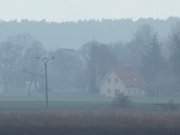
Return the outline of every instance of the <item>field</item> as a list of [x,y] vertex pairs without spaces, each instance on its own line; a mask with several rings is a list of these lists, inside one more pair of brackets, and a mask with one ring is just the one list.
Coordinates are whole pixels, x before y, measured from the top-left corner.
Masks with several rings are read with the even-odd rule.
[[172,110],[168,110],[170,109],[163,106],[169,101],[164,99],[153,99],[157,102],[151,102],[150,103],[151,99],[145,99],[135,98],[132,100],[136,103],[132,106],[123,108],[115,106],[113,106],[111,100],[100,97],[64,97],[57,98],[59,97],[50,97],[50,101],[49,108],[46,108],[44,102],[44,97],[0,97],[0,134],[5,135],[60,135],[176,135],[180,135],[180,115],[179,102],[177,102],[178,109]]
[[[111,106],[112,102],[112,100],[111,99],[98,96],[90,95],[92,96],[83,95],[79,96],[75,95],[65,95],[63,96],[50,96],[49,99],[49,108],[54,109],[74,109],[72,108],[79,109],[90,109],[103,108],[109,106]],[[45,100],[44,96],[40,95],[42,96],[29,96],[31,97],[25,96],[18,97],[16,96],[0,96],[0,111],[7,110],[22,110],[20,109],[30,110],[35,109],[40,110],[45,108]],[[178,106],[180,105],[180,98],[178,97],[131,97],[130,100],[138,107],[145,107],[149,108],[150,106],[161,105],[165,105],[169,103],[171,101]]]
[[121,134],[128,135],[175,135],[180,133],[180,117],[179,113],[151,112],[144,112],[132,110],[109,110],[106,109],[102,110],[83,111],[75,110],[60,110],[52,111],[48,110],[39,112],[34,111],[30,112],[0,112],[0,134],[5,135],[12,135],[10,134],[17,135],[57,135],[61,134],[66,135],[117,135]]
[[[49,108],[52,109],[84,109],[82,108],[86,109],[99,108],[99,107],[108,106],[111,102],[111,100],[105,98],[92,96],[64,96],[58,97],[54,96],[50,96],[49,99]],[[14,110],[43,110],[46,108],[45,99],[43,96],[33,96],[29,97],[27,96],[21,97],[11,96],[1,96],[0,99],[0,111],[7,110],[13,111]]]

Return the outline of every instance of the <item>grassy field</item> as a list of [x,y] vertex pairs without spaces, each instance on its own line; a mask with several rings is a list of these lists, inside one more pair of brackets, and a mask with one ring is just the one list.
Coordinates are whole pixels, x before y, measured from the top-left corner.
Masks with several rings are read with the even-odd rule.
[[[98,96],[76,96],[70,95],[72,96],[67,95],[69,96],[50,96],[49,99],[49,108],[54,109],[89,109],[104,108],[108,107],[112,105],[112,99],[102,97]],[[43,110],[45,107],[45,100],[44,96],[30,96],[32,97],[24,96],[19,97],[15,96],[0,96],[0,111],[7,110],[30,110],[34,109]],[[149,107],[149,108],[155,105],[164,105],[168,104],[170,103],[168,102],[173,100],[173,103],[177,105],[180,105],[180,98],[178,97],[134,97],[130,97],[130,99],[135,106],[139,106],[147,108]]]
[[[59,97],[51,96],[49,98],[49,108],[52,109],[92,109],[107,106],[110,104],[111,104],[111,100],[102,97],[90,96],[63,96]],[[0,99],[0,111],[7,110],[44,110],[45,106],[46,108],[45,102],[45,98],[42,96],[34,96],[30,97],[26,96],[22,97],[11,96],[1,96]]]
[[66,135],[125,135],[180,135],[180,114],[177,112],[144,112],[136,110],[126,109],[121,110],[97,109],[98,110],[85,111],[75,110],[71,111],[65,110],[54,111],[50,110],[43,111],[13,112],[0,112],[0,134],[5,135],[61,135],[59,134]]
[[[110,99],[105,98],[96,96],[70,96],[54,97],[50,96],[49,108],[45,107],[44,97],[8,97],[2,96],[4,97],[0,97],[0,135],[57,135],[124,135],[180,135],[180,109],[174,110],[169,110],[169,108],[163,108],[167,103],[170,99],[161,99],[155,98],[151,101],[153,99],[147,98],[139,98],[135,97],[131,99],[133,102],[132,106],[126,107],[121,107],[113,105]],[[178,107],[180,102],[177,102]]]

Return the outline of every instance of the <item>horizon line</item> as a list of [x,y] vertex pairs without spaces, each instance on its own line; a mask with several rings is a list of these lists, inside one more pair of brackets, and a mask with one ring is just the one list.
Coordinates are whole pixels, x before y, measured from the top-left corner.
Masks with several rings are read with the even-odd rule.
[[24,18],[18,19],[20,18],[8,19],[4,19],[0,18],[0,23],[3,22],[15,22],[19,23],[26,22],[26,21],[29,22],[39,22],[54,23],[71,23],[86,22],[93,21],[97,22],[101,22],[105,20],[113,21],[128,20],[133,21],[131,22],[136,22],[144,19],[145,20],[150,19],[162,21],[166,21],[170,19],[180,19],[180,16],[170,16],[168,17],[161,17],[163,18],[159,17],[139,17],[135,18],[131,17],[117,18],[85,18],[74,20],[63,20],[61,21],[53,20],[46,18],[36,19]]

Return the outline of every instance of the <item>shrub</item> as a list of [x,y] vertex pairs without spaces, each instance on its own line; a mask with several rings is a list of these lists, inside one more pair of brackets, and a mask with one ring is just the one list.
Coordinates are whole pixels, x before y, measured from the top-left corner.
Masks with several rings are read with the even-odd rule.
[[173,99],[172,99],[168,101],[167,105],[167,109],[171,111],[177,110],[178,108]]
[[131,103],[131,102],[128,96],[125,95],[121,93],[117,95],[113,100],[113,105],[115,105],[121,107],[128,107]]

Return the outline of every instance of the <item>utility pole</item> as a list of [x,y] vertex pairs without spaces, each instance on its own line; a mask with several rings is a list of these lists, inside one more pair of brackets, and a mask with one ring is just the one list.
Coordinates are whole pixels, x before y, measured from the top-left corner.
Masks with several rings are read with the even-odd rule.
[[54,57],[44,57],[40,58],[37,59],[40,59],[42,61],[44,68],[44,75],[45,79],[44,77],[45,81],[44,79],[45,83],[45,102],[47,109],[49,106],[49,95],[48,80],[48,64],[52,59],[53,61]]
[[44,62],[44,66],[45,76],[45,91],[46,105],[47,109],[49,105],[49,94],[48,91],[49,93],[48,86],[48,70],[47,72],[48,68],[47,70],[48,66],[48,63],[46,62]]

